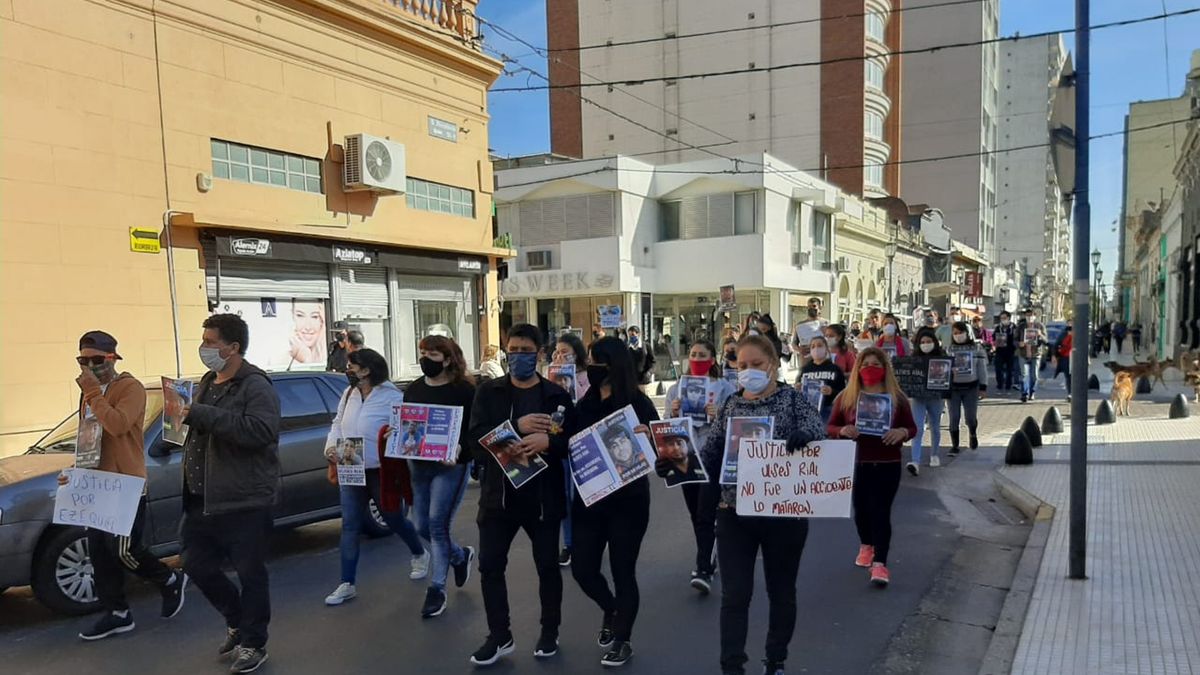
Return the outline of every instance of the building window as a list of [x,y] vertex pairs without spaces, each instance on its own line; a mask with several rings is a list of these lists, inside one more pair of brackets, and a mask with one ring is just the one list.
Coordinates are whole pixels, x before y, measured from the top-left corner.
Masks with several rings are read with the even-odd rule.
[[734,193],[716,193],[660,203],[661,230],[660,241],[680,239],[694,239],[752,234],[756,231],[756,193],[752,191]]
[[662,202],[660,206],[662,223],[661,234],[660,240],[665,241],[676,240],[680,238],[680,231],[681,201]]
[[867,59],[864,61],[865,67],[865,79],[866,85],[882,91],[884,88],[884,66],[876,59]]
[[864,167],[864,184],[882,188],[883,184],[883,164],[866,164]]
[[406,203],[409,208],[448,214],[470,218],[474,218],[474,193],[470,190],[440,184],[409,177],[407,183]]
[[755,203],[755,192],[743,192],[735,194],[734,213],[734,235],[751,234],[755,233],[755,220],[756,216]]
[[321,160],[215,139],[211,139],[212,170],[214,177],[234,181],[281,187],[318,194],[322,193]]
[[869,138],[882,139],[883,135],[884,117],[878,113],[867,109],[864,114],[864,133]]
[[865,18],[865,24],[866,34],[873,39],[879,42],[885,42],[885,35],[886,19],[883,15],[876,13],[868,13]]
[[828,264],[831,260],[830,255],[832,234],[831,230],[832,218],[830,214],[813,209],[810,222],[813,240],[813,263],[817,265]]

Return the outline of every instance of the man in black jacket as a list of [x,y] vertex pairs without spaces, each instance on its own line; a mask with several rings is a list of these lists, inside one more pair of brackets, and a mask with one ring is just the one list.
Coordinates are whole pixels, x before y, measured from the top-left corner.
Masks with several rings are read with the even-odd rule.
[[[181,528],[183,567],[213,606],[226,618],[227,635],[218,652],[223,656],[237,652],[230,672],[248,674],[268,659],[265,647],[270,616],[269,580],[265,562],[280,476],[278,453],[280,402],[271,381],[263,371],[244,360],[249,340],[247,324],[235,314],[211,315],[205,322],[199,358],[210,371],[202,379],[184,419],[191,429],[184,448],[184,519]],[[234,567],[241,586],[240,592],[221,569],[226,560]]]
[[[469,659],[476,665],[489,666],[515,649],[511,630],[505,571],[511,544],[518,530],[524,530],[531,541],[533,557],[539,580],[542,631],[533,655],[544,659],[557,653],[562,596],[562,581],[558,558],[559,525],[566,512],[564,465],[570,436],[574,429],[574,410],[570,394],[537,374],[537,356],[543,344],[540,329],[526,323],[511,327],[506,348],[510,370],[508,377],[491,380],[479,386],[472,409],[467,441],[483,469],[477,522],[479,529],[479,571],[489,633],[484,643]],[[483,436],[508,420],[523,439],[509,453],[529,456],[542,453],[548,467],[516,489],[512,486],[497,462],[479,442]],[[555,434],[550,416],[562,407],[566,417]]]

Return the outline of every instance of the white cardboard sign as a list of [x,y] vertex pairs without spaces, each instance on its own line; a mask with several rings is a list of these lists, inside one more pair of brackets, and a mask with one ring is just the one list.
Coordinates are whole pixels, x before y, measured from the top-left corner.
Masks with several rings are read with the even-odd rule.
[[145,479],[138,477],[90,469],[68,468],[63,473],[68,476],[69,482],[57,488],[52,523],[97,529],[121,536],[128,536],[132,528],[143,491]]
[[786,441],[742,438],[738,454],[736,514],[744,516],[818,518],[847,518],[851,516],[852,494],[856,448],[853,440],[825,440],[813,442],[791,454],[786,451]]

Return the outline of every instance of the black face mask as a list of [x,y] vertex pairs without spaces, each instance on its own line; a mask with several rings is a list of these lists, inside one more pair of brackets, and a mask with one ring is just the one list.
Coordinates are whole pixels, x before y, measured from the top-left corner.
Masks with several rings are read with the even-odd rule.
[[359,375],[350,372],[346,372],[346,377],[350,387],[353,388],[357,388],[361,380],[360,379]]
[[593,364],[586,367],[589,385],[593,387],[601,385],[609,377],[609,370],[607,366]]
[[736,362],[737,356],[735,351],[729,351],[725,353],[725,360],[728,362]]
[[419,365],[423,374],[427,377],[431,378],[435,378],[441,374],[445,368],[445,363],[442,361],[435,361],[427,357],[423,357],[419,359]]

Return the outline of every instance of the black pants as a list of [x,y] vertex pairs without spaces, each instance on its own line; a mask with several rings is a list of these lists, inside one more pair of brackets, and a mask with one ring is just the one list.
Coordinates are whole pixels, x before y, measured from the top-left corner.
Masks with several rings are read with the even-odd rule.
[[[640,602],[640,595],[636,577],[636,567],[642,541],[649,524],[649,493],[644,498],[628,499],[613,503],[601,502],[586,508],[577,498],[573,511],[573,525],[572,572],[583,592],[597,604],[611,622],[610,626],[617,641],[630,641]],[[612,579],[612,589],[601,571],[603,556],[607,547]],[[632,490],[633,485],[623,489]]]
[[[200,504],[187,504],[182,529],[182,554],[184,569],[211,604],[222,614],[228,627],[239,630],[243,647],[263,648],[267,643],[270,612],[269,578],[265,562],[269,546],[269,536],[272,526],[272,516],[269,508],[206,516]],[[221,566],[227,561],[232,565],[240,584],[240,591],[224,573]]]
[[997,352],[994,361],[995,372],[997,381],[997,388],[1001,391],[1007,391],[1014,384],[1013,376],[1016,369],[1016,358],[1015,353],[1007,353]]
[[753,593],[756,560],[761,549],[769,609],[769,621],[764,654],[768,660],[781,663],[786,660],[797,617],[796,582],[799,564],[808,533],[807,519],[749,517],[739,516],[731,509],[718,509],[716,524],[718,543],[718,558],[722,573],[722,599],[720,617],[721,668],[727,672],[742,672],[748,657],[745,650],[748,629],[749,609]]
[[891,540],[891,509],[900,484],[902,471],[900,462],[861,462],[856,465],[852,498],[855,523],[861,544],[874,547],[874,562],[886,564]]
[[715,486],[705,483],[689,483],[681,486],[683,497],[691,518],[697,547],[695,567],[696,572],[710,574],[714,572],[714,561],[713,556],[715,540],[715,522],[717,505],[720,498],[720,490]]
[[531,541],[534,563],[539,579],[539,594],[541,606],[541,624],[544,631],[557,632],[560,623],[563,588],[561,572],[558,562],[558,549],[560,521],[556,519],[541,520],[536,512],[523,517],[503,512],[481,512],[477,522],[479,530],[479,567],[482,593],[490,636],[501,638],[510,635],[510,616],[506,578],[506,570],[510,548],[516,533],[523,529]]
[[87,529],[87,538],[89,554],[94,570],[96,591],[101,607],[110,612],[125,611],[129,609],[124,591],[126,570],[163,588],[170,580],[174,571],[149,552],[142,544],[146,505],[146,497],[142,495],[129,536],[120,536],[96,529]]

